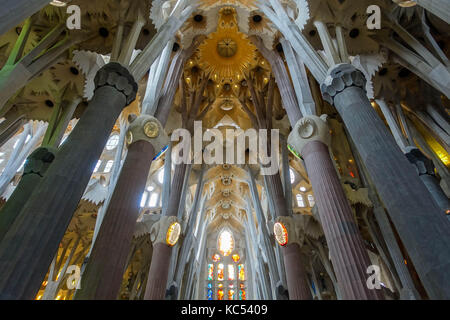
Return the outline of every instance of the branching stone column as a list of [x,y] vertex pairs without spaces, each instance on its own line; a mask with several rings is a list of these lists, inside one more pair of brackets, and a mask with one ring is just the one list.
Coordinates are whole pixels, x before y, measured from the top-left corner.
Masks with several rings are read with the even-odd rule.
[[396,3],[403,7],[408,7],[412,6],[416,3],[428,11],[432,13],[440,18],[444,21],[450,24],[450,8],[448,0],[392,0]]
[[159,223],[153,228],[151,233],[153,244],[153,252],[145,294],[144,300],[163,300],[165,296],[172,251],[172,246],[167,243],[168,237],[169,227],[173,224],[177,222],[177,215],[179,207],[187,165],[188,164],[183,163],[177,165],[175,169],[169,201],[169,204],[165,215],[161,219]]
[[407,148],[406,158],[414,165],[420,178],[436,202],[444,213],[450,210],[450,200],[443,191],[440,186],[436,176],[434,172],[435,167],[434,166],[432,160],[428,159],[419,149],[414,147]]
[[137,118],[132,116],[130,118],[131,123],[127,133],[128,152],[113,194],[97,237],[85,271],[82,276],[81,288],[76,294],[75,299],[90,300],[94,299],[109,300],[116,299],[119,293],[131,246],[133,235],[140,210],[140,199],[145,188],[150,167],[155,154],[164,148],[170,142],[162,126],[155,117],[147,115],[142,115]]
[[307,116],[298,121],[290,135],[288,141],[291,146],[303,156],[307,170],[314,192],[320,219],[329,249],[332,263],[335,270],[340,293],[343,299],[350,300],[363,300],[382,299],[382,294],[376,290],[369,290],[366,284],[368,276],[366,270],[372,264],[366,250],[357,225],[354,219],[353,214],[329,153],[329,146],[331,142],[331,136],[325,120],[316,116]]
[[30,196],[45,174],[48,168],[54,160],[57,150],[50,147],[42,147],[35,150],[27,159],[24,166],[24,172],[19,183],[10,197],[0,211],[0,243],[13,223],[24,204]]
[[396,144],[394,139],[368,100],[365,90],[365,80],[363,74],[351,65],[347,64],[340,64],[330,70],[327,77],[321,87],[324,98],[330,103],[335,105],[346,126],[384,204],[387,209],[406,248],[431,299],[450,299],[450,287],[445,284],[450,283],[450,252],[447,247],[450,240],[450,223],[442,214],[440,209],[411,165]]
[[137,85],[128,70],[117,63],[109,63],[98,71],[95,79],[96,89],[94,96],[85,112],[70,135],[61,147],[47,173],[21,211],[0,245],[0,299],[33,299],[39,289],[68,225],[88,183],[94,166],[101,154],[112,129],[119,115],[125,106],[131,103],[136,97]]

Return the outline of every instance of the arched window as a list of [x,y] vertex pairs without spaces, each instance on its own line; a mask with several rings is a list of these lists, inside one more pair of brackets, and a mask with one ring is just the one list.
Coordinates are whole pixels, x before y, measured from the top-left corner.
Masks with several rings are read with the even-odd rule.
[[163,168],[158,174],[157,178],[159,183],[162,184],[163,184],[164,180],[164,174],[165,170]]
[[226,256],[230,255],[234,248],[234,240],[232,235],[230,231],[226,230],[223,230],[220,234],[218,240],[218,244],[219,250],[222,254],[222,255]]
[[111,135],[107,142],[106,147],[106,148],[108,151],[112,150],[116,148],[119,142],[119,135],[117,134],[113,134],[115,135]]
[[140,204],[140,207],[143,208],[145,207],[148,196],[148,192],[145,191],[142,196]]
[[312,196],[311,194],[307,196],[309,204],[310,207],[314,207],[315,203],[315,198],[314,200],[313,194]]
[[153,208],[157,206],[158,194],[156,193],[152,193],[150,197],[149,203],[149,207]]
[[305,203],[302,195],[301,194],[297,194],[296,196],[297,202],[298,207],[304,208],[305,207]]
[[295,181],[295,174],[293,170],[292,169],[291,167],[289,170],[290,176],[290,181],[292,185]]
[[101,165],[102,161],[103,160],[98,160],[93,172],[96,173]]
[[114,162],[113,160],[109,160],[106,164],[105,166],[104,173],[109,173],[111,170],[113,166]]

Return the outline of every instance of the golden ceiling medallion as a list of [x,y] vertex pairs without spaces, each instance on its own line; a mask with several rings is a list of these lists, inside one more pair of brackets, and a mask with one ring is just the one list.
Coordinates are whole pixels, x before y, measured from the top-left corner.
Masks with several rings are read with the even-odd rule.
[[229,58],[234,56],[236,54],[237,50],[237,45],[235,41],[229,38],[225,38],[218,42],[217,46],[217,50],[219,54],[223,57]]
[[[223,8],[219,16],[218,28],[216,32],[211,33],[205,41],[199,46],[198,60],[202,69],[211,73],[213,81],[217,83],[227,83],[238,84],[244,77],[244,70],[254,67],[257,62],[257,52],[256,48],[248,39],[245,34],[239,32],[236,17],[236,12],[234,8]],[[232,9],[233,15],[227,12]]]
[[148,121],[144,126],[144,132],[148,138],[154,138],[158,137],[159,133],[159,127],[157,123],[153,121]]

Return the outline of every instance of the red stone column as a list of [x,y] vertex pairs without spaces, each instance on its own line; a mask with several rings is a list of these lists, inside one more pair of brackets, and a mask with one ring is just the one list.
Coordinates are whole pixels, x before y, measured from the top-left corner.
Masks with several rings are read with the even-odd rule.
[[146,185],[149,171],[155,154],[161,150],[169,143],[168,138],[162,126],[156,118],[148,115],[137,116],[129,116],[130,126],[127,133],[128,152],[119,177],[104,217],[91,254],[81,280],[81,289],[76,293],[75,298],[87,300],[96,299],[117,299],[131,246],[132,239],[140,209],[140,201]]
[[365,272],[371,263],[357,225],[354,219],[352,211],[337,174],[329,153],[328,146],[330,139],[328,126],[325,121],[315,116],[309,116],[300,120],[293,130],[289,138],[289,143],[299,150],[304,159],[308,175],[313,188],[320,219],[329,249],[332,263],[336,274],[339,290],[343,299],[352,300],[371,300],[382,299],[380,291],[368,289],[366,282],[369,275]]
[[305,268],[301,260],[300,249],[299,245],[296,243],[292,243],[282,248],[284,260],[286,275],[286,280],[288,288],[289,296],[289,300],[311,300],[312,298],[308,285],[306,278],[306,273]]
[[169,204],[165,214],[158,223],[159,229],[155,229],[155,233],[154,246],[150,269],[144,298],[146,300],[164,300],[167,283],[170,261],[171,260],[172,248],[165,243],[165,237],[170,219],[177,216],[179,206],[182,193],[183,185],[187,167],[187,164],[184,163],[176,165],[171,191],[169,198]]
[[[298,243],[290,241],[282,250],[285,265],[286,279],[290,300],[311,300],[312,296],[307,282],[306,273],[300,253],[300,247]],[[289,215],[287,208],[280,176],[279,171],[274,175],[268,175],[266,179],[274,204],[276,217],[288,217]]]
[[140,140],[130,145],[121,173],[98,234],[91,254],[81,281],[81,288],[76,294],[75,299],[90,300],[94,299],[109,300],[117,299],[131,246],[132,239],[140,209],[140,200],[147,181],[147,176],[155,154],[154,148],[150,142]]

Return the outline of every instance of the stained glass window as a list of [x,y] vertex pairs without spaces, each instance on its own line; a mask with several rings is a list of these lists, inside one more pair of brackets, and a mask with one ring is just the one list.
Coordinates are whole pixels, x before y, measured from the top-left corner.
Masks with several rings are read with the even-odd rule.
[[243,264],[239,264],[238,267],[239,280],[241,281],[245,281],[245,269]]
[[228,266],[228,280],[235,280],[235,266],[230,264]]
[[298,207],[305,207],[305,205],[303,197],[301,194],[297,194],[296,196],[297,202]]
[[230,231],[226,230],[225,230],[220,233],[218,242],[219,249],[224,256],[226,256],[230,255],[234,248],[234,240],[232,235]]
[[218,300],[223,300],[224,296],[224,292],[223,289],[219,289],[217,295]]
[[210,289],[212,289],[212,283],[208,283],[207,287]]
[[220,255],[218,254],[214,254],[212,258],[213,261],[216,262],[220,261]]
[[208,264],[208,280],[210,281],[214,280],[214,265],[212,264]]
[[235,291],[231,289],[229,290],[228,291],[228,300],[234,300]]
[[290,167],[289,171],[290,177],[290,181],[292,185],[295,181],[295,176],[294,172]]
[[233,254],[235,255],[232,255],[232,258],[234,262],[239,262],[240,258],[241,257],[237,254]]
[[217,277],[219,281],[223,281],[224,279],[224,266],[223,264],[219,264],[218,267],[218,277]]
[[314,207],[315,203],[315,202],[314,198],[311,194],[307,196],[310,207]]
[[207,299],[209,300],[213,300],[213,291],[212,289],[208,289],[207,292]]
[[239,300],[246,300],[246,291],[243,289],[242,288],[239,292]]

